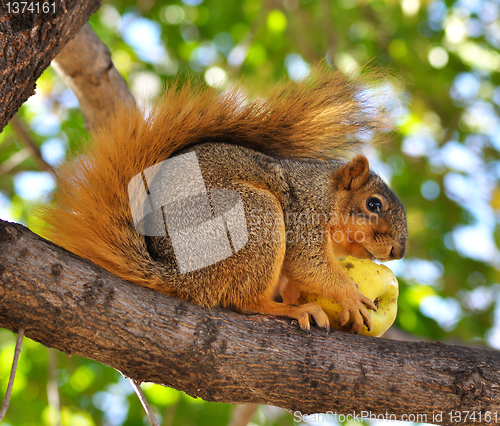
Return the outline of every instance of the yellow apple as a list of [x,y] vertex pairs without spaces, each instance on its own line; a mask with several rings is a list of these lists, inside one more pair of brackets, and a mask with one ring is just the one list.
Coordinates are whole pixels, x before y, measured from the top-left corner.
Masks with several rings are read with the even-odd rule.
[[[391,270],[385,266],[377,264],[369,260],[356,258],[348,256],[340,262],[344,270],[357,285],[361,293],[372,300],[379,309],[375,311],[368,309],[373,323],[373,327],[369,332],[365,325],[360,334],[377,337],[382,335],[394,322],[397,314],[398,282]],[[318,296],[307,294],[301,294],[299,303],[315,303],[321,306],[330,319],[332,328],[348,331],[349,327],[339,327],[338,322],[341,312],[341,308],[340,304],[333,300]]]

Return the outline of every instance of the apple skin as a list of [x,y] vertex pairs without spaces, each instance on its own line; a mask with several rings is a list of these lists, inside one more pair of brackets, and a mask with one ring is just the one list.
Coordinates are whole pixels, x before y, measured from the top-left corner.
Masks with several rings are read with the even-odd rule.
[[[398,282],[391,270],[385,266],[377,264],[369,260],[356,258],[348,256],[340,261],[342,267],[349,276],[357,285],[361,293],[372,300],[378,308],[377,312],[370,309],[368,310],[373,323],[373,327],[369,332],[365,325],[359,334],[377,337],[381,336],[394,322],[397,314],[397,302],[399,291]],[[333,300],[324,297],[301,293],[299,300],[299,304],[308,303],[315,303],[322,307],[325,312],[330,318],[331,328],[347,331],[353,331],[347,326],[341,327],[337,324],[341,313],[341,308],[340,304]]]

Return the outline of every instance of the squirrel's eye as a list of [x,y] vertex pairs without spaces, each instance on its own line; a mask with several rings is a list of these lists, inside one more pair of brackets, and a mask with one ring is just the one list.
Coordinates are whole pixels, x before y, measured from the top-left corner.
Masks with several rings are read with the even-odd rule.
[[382,210],[382,203],[380,199],[375,197],[371,197],[367,200],[366,205],[368,210],[374,213],[380,213]]

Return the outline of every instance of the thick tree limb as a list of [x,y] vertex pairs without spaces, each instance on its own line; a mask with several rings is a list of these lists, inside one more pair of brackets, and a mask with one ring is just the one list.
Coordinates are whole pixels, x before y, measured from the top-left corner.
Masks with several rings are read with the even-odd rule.
[[55,7],[50,6],[45,14],[41,5],[40,12],[32,13],[26,10],[16,13],[11,4],[10,14],[6,0],[0,0],[0,100],[0,132],[20,106],[35,92],[36,81],[65,44],[79,29],[99,7],[102,0],[51,0],[49,4],[55,4]]
[[55,59],[52,64],[54,68],[78,98],[86,124],[89,129],[97,122],[114,111],[114,102],[126,103],[135,106],[135,100],[127,85],[111,61],[110,53],[108,49],[97,36],[90,26],[86,23],[76,37],[68,43]]
[[[332,411],[351,413],[391,414],[404,421],[403,415],[427,414],[426,423],[455,424],[448,415],[449,410],[468,410],[500,416],[500,352],[432,343],[400,342],[314,329],[306,334],[291,320],[260,316],[244,316],[229,311],[204,309],[121,280],[96,266],[42,239],[20,225],[0,221],[0,326],[15,331],[25,327],[27,337],[67,353],[75,353],[109,365],[135,380],[164,384],[209,401],[269,404],[304,413]],[[443,413],[442,421],[433,420],[432,415]],[[460,424],[478,424],[470,420]]]

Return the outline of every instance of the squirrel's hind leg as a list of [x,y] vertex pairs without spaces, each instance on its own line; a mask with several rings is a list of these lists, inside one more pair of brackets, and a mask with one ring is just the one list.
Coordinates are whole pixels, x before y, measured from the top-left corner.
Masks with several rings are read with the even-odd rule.
[[243,307],[236,308],[239,312],[247,314],[255,314],[255,313],[288,317],[297,320],[300,327],[304,330],[310,330],[310,320],[311,316],[319,327],[329,329],[330,324],[328,316],[319,305],[313,303],[309,303],[301,305],[294,305],[277,302],[268,298],[259,298],[247,304]]
[[[312,317],[319,327],[329,329],[330,323],[328,316],[319,305],[312,303],[298,305],[300,293],[296,287],[290,283],[289,279],[281,272],[279,276],[277,285],[270,288],[276,288],[271,294],[262,296],[250,303],[245,303],[243,307],[238,307],[234,310],[247,314],[254,314],[256,313],[288,317],[297,320],[302,330],[310,330],[310,320]],[[279,303],[273,299],[277,296],[281,296],[283,303]]]
[[277,198],[269,190],[248,184],[236,186],[245,202],[248,222],[248,246],[241,251],[241,257],[238,264],[233,264],[230,268],[233,272],[235,280],[242,279],[251,271],[252,280],[243,280],[239,284],[226,287],[226,291],[232,294],[228,299],[230,308],[238,312],[246,314],[263,314],[289,317],[297,320],[301,328],[305,330],[310,330],[310,318],[312,317],[318,326],[329,329],[329,318],[320,306],[312,303],[297,306],[291,303],[280,303],[275,300],[281,291],[279,287],[283,285],[281,272],[286,250],[285,227],[282,208]]

